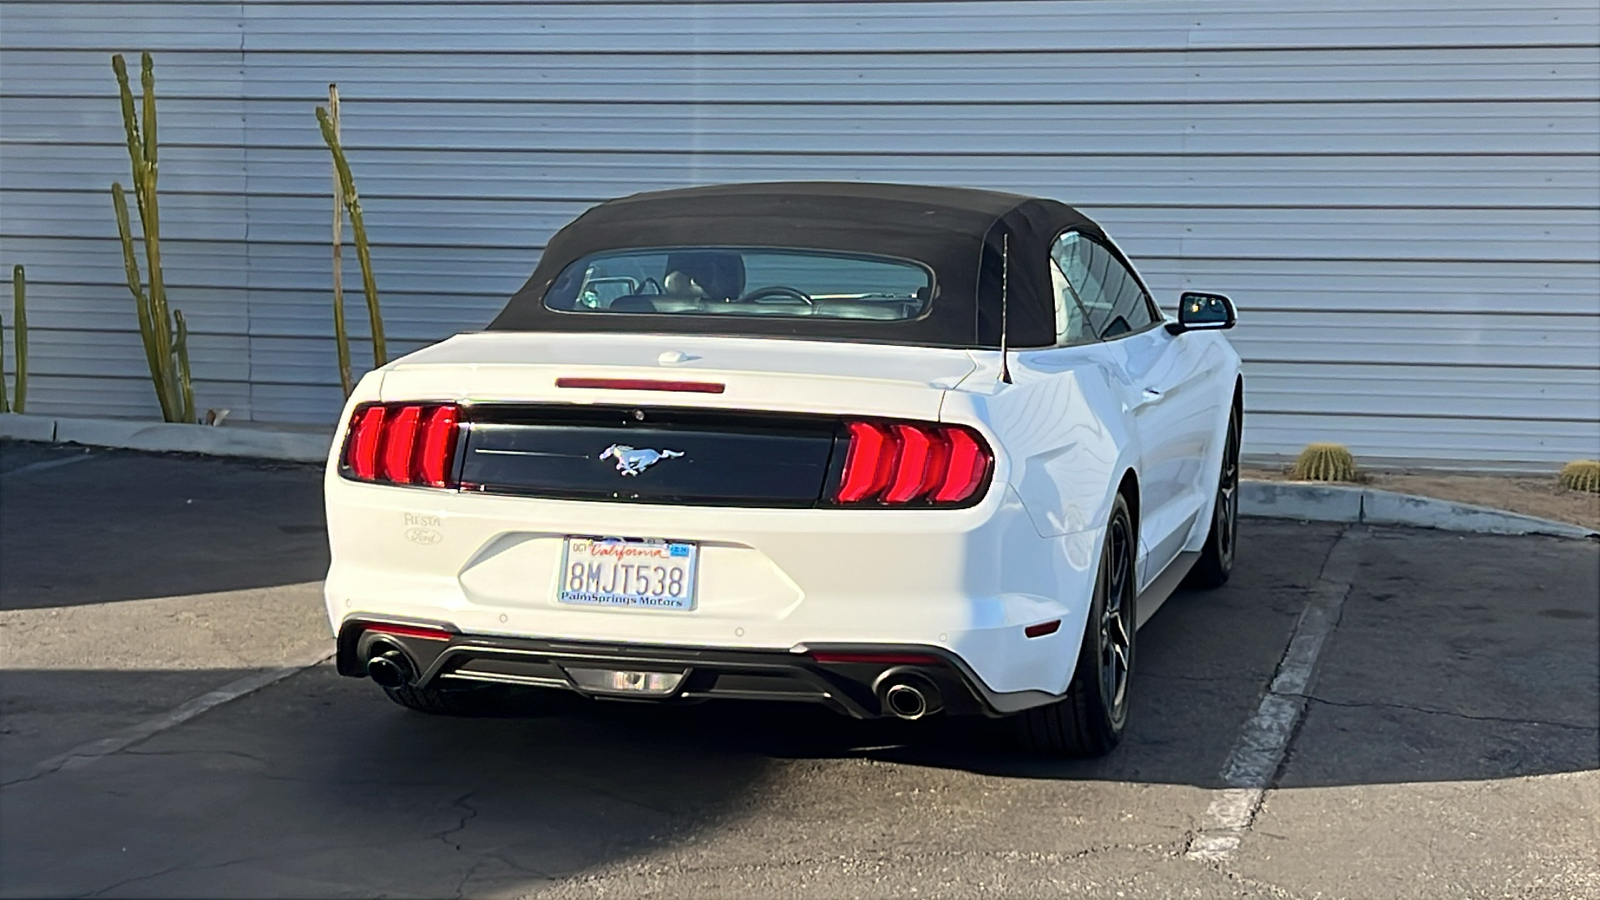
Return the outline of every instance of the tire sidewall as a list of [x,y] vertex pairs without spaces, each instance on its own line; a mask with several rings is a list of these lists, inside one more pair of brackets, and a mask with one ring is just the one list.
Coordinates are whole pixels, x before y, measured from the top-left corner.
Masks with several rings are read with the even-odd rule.
[[[1107,735],[1114,741],[1122,733],[1127,721],[1131,698],[1131,682],[1137,655],[1136,575],[1135,571],[1137,538],[1128,505],[1119,493],[1114,502],[1103,542],[1096,582],[1077,670],[1092,683],[1084,685]],[[1123,609],[1128,631],[1128,683],[1124,689],[1121,705],[1116,704],[1101,673],[1101,658],[1106,649],[1100,625],[1109,597],[1113,547],[1112,537],[1115,525],[1119,520],[1124,524],[1129,540],[1129,574],[1124,590]]]

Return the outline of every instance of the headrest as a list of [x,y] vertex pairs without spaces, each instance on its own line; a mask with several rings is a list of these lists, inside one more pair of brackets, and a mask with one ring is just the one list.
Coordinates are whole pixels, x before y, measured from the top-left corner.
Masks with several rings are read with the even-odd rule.
[[665,269],[667,274],[680,270],[691,278],[704,290],[706,300],[723,301],[740,297],[744,291],[745,273],[742,256],[736,252],[711,250],[686,250],[668,254]]

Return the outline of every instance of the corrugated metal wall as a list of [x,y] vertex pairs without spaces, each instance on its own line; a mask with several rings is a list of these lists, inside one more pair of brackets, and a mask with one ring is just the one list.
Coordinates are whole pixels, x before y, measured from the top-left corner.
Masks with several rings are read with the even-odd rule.
[[[228,3],[224,2],[0,3],[0,263],[28,265],[33,328],[30,411],[91,415],[156,415],[120,261],[107,186],[129,174],[108,54],[152,49],[157,57],[166,271],[173,301],[191,320],[198,403],[261,422],[328,422],[340,404],[330,326],[329,165],[311,113],[332,80],[341,83],[347,143],[366,208],[392,347],[405,350],[484,323],[529,273],[548,234],[593,202],[642,189],[739,179],[836,178],[968,184],[1059,197],[1099,217],[1137,259],[1165,305],[1187,286],[1228,291],[1244,310],[1235,338],[1251,379],[1248,451],[1288,454],[1310,440],[1337,439],[1372,457],[1553,462],[1600,454],[1600,14],[1592,0],[1353,0],[1331,10],[1286,0],[942,3]],[[353,254],[346,254],[351,323],[364,322]]]

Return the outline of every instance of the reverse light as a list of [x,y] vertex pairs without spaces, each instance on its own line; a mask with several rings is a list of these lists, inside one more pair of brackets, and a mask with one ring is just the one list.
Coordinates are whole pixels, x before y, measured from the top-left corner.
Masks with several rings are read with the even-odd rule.
[[852,421],[847,424],[848,433],[844,467],[832,500],[838,504],[889,506],[922,505],[962,505],[981,493],[989,477],[994,458],[979,435],[965,426],[925,423]]
[[370,404],[357,409],[351,418],[342,459],[341,473],[355,481],[452,488],[457,486],[451,475],[458,432],[459,409],[452,404]]

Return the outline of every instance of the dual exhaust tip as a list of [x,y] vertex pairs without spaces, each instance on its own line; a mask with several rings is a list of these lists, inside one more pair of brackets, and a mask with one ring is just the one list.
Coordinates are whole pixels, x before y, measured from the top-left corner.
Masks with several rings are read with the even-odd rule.
[[942,698],[936,685],[925,675],[912,669],[899,668],[889,670],[878,678],[876,690],[883,713],[907,721],[913,721],[938,712],[942,709]]
[[383,645],[378,645],[375,653],[368,658],[366,665],[366,674],[378,685],[385,688],[399,688],[411,682],[414,669],[408,657],[399,649],[382,650]]
[[[912,669],[898,668],[889,670],[878,678],[876,689],[884,713],[906,721],[913,721],[938,712],[943,708],[939,690],[928,677]],[[413,681],[415,670],[414,665],[402,650],[383,644],[377,644],[365,665],[366,674],[379,686],[391,689],[403,687]]]

